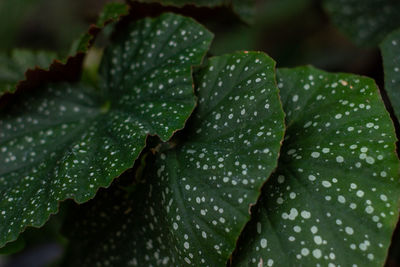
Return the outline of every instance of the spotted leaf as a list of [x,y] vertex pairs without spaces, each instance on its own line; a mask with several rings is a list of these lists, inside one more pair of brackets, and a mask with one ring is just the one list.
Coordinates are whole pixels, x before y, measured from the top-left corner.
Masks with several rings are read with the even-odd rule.
[[191,19],[171,14],[167,14],[155,19],[145,19],[137,22],[121,33],[119,37],[107,50],[103,62],[103,78],[99,88],[89,88],[79,84],[56,84],[14,95],[12,101],[2,108],[0,119],[0,191],[2,197],[0,201],[0,245],[15,239],[27,225],[41,226],[51,214],[56,212],[58,200],[72,198],[81,203],[93,197],[99,187],[109,185],[113,178],[130,168],[144,146],[146,136],[158,134],[163,140],[167,140],[176,130],[182,128],[186,120],[194,108],[195,100],[192,84],[191,67],[200,63],[210,43],[212,36],[207,30]]
[[397,17],[400,11],[400,1],[384,0],[324,0],[323,4],[326,10],[329,14],[334,24],[344,33],[351,38],[352,41],[359,45],[368,46],[375,46],[379,44],[386,35],[398,27],[400,27],[400,21]]
[[10,56],[4,55],[0,55],[0,96],[8,92],[11,93],[15,91],[18,82],[25,79],[25,72],[29,69],[34,69],[35,67],[39,67],[43,68],[48,67],[56,56],[55,54],[51,52],[41,51],[35,52],[27,50],[13,50]]
[[385,89],[387,93],[393,108],[396,116],[399,121],[400,117],[400,30],[397,30],[388,36],[381,45],[381,51],[383,58],[384,69],[385,77]]
[[88,266],[95,264],[102,266],[108,263],[114,266],[136,265],[141,266],[158,265],[175,266],[224,266],[233,250],[240,232],[250,217],[248,207],[256,202],[260,188],[276,166],[278,154],[284,130],[284,117],[275,83],[274,72],[274,62],[264,54],[255,52],[245,53],[242,52],[210,59],[209,64],[199,72],[195,80],[198,87],[199,105],[188,125],[183,139],[173,148],[158,155],[150,172],[146,172],[146,183],[138,185],[134,194],[124,197],[121,190],[106,193],[78,212],[84,216],[68,232],[73,241],[70,247],[73,259]]
[[309,67],[278,70],[278,85],[281,89],[281,96],[286,115],[287,131],[276,173],[271,178],[263,189],[262,196],[254,209],[252,219],[242,234],[234,259],[234,266],[245,266],[249,265],[270,266],[383,266],[385,258],[398,215],[400,190],[399,179],[399,164],[395,151],[395,135],[393,125],[380,98],[377,87],[371,79],[349,74],[331,74]]
[[163,5],[168,5],[181,7],[187,5],[193,5],[201,7],[210,7],[227,6],[232,7],[233,11],[239,15],[243,20],[249,23],[254,22],[255,10],[254,5],[255,7],[255,0],[132,0],[145,3],[152,3],[157,2]]

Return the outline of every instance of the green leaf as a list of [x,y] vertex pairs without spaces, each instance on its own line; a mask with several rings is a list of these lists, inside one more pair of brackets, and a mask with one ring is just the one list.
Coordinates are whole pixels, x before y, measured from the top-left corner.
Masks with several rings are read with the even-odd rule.
[[400,190],[399,181],[399,164],[395,151],[395,135],[392,123],[379,95],[377,87],[372,79],[348,74],[332,74],[309,67],[278,70],[278,85],[281,89],[281,95],[286,115],[287,131],[276,172],[263,189],[262,196],[253,212],[252,220],[247,226],[241,237],[234,259],[235,266],[251,265],[270,266],[383,266],[398,215]]
[[13,50],[10,56],[4,54],[0,56],[0,96],[6,93],[13,93],[16,89],[18,82],[25,79],[25,73],[28,69],[43,68],[48,67],[56,56],[56,54],[51,52],[41,51],[34,52],[27,50]]
[[109,21],[113,21],[117,20],[123,15],[127,15],[128,11],[128,5],[124,3],[114,2],[110,2],[112,3],[106,3],[106,4],[101,14],[100,14],[96,24],[99,27],[104,27]]
[[92,25],[87,33],[83,34],[79,39],[74,42],[70,50],[69,54],[74,55],[80,52],[85,53],[91,45],[98,31],[106,26],[108,23],[118,21],[120,17],[127,15],[129,11],[129,6],[124,3],[113,2],[105,4],[103,9],[97,20],[96,24]]
[[121,189],[106,192],[78,212],[82,217],[74,221],[74,227],[68,230],[68,234],[72,240],[69,257],[84,265],[107,263],[114,266],[138,265],[143,266],[157,266],[161,265],[174,266],[224,266],[233,250],[240,232],[250,217],[249,208],[257,199],[260,188],[276,166],[278,154],[284,130],[284,118],[274,77],[274,62],[266,54],[255,52],[240,52],[233,54],[212,58],[206,67],[202,68],[196,77],[196,83],[198,87],[199,105],[187,126],[184,136],[176,146],[157,155],[154,165],[150,165],[145,182],[136,186],[136,191],[127,197]]
[[235,13],[239,15],[245,22],[250,23],[254,23],[255,19],[254,20],[255,14],[255,9],[256,1],[254,0],[231,0],[231,4],[233,9]]
[[30,90],[24,94],[15,94],[11,102],[3,108],[0,118],[0,192],[2,197],[0,201],[0,245],[15,239],[27,225],[42,226],[51,213],[56,213],[58,201],[73,197],[79,204],[92,198],[100,186],[108,186],[113,179],[132,166],[145,144],[146,135],[158,135],[166,141],[176,130],[182,128],[186,120],[193,110],[195,103],[192,84],[191,67],[200,63],[210,44],[212,36],[206,29],[191,19],[171,14],[166,14],[154,19],[145,19],[139,21],[120,33],[116,41],[106,50],[102,68],[104,76],[99,90],[79,84],[53,84],[37,90]]
[[325,9],[329,14],[334,24],[344,33],[351,38],[352,41],[358,45],[367,46],[375,46],[379,44],[386,35],[398,27],[400,27],[400,21],[397,16],[400,12],[400,1],[386,0],[324,0],[323,4]]
[[[69,56],[60,60],[56,60],[57,56],[55,53],[43,51],[34,52],[27,50],[14,50],[10,56],[4,55],[0,55],[0,97],[6,93],[14,93],[19,87],[19,83],[23,81],[30,86],[35,88],[36,82],[31,79],[47,79],[42,77],[43,71],[48,73],[50,80],[53,75],[60,76],[60,73],[68,72],[68,68],[77,68],[76,60],[83,59],[82,54],[87,52],[97,34],[104,26],[110,22],[116,21],[122,16],[128,14],[128,5],[119,3],[107,3],[104,8],[98,19],[96,24],[91,26],[88,32],[84,34],[77,40],[73,43],[69,53]],[[29,77],[25,76],[28,70],[31,72]]]
[[383,59],[384,72],[385,82],[385,89],[392,105],[395,114],[398,120],[400,119],[400,30],[397,30],[389,35],[381,44],[380,46]]
[[181,7],[187,5],[194,5],[200,7],[212,7],[225,6],[232,7],[233,11],[241,17],[245,22],[250,23],[254,23],[255,9],[255,0],[132,0],[135,1],[145,3],[152,3],[156,2],[163,5],[167,5]]

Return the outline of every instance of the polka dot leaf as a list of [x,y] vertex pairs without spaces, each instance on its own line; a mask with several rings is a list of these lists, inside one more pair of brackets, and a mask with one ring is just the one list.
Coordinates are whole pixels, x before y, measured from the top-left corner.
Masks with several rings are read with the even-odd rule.
[[385,89],[389,98],[395,114],[398,120],[400,120],[400,30],[397,30],[388,36],[381,45],[381,50],[383,58],[384,69],[385,77]]
[[355,43],[358,45],[373,47],[379,44],[387,34],[400,26],[400,22],[397,16],[400,11],[400,1],[384,0],[324,0],[323,5],[330,16],[334,24]]
[[274,77],[274,63],[266,54],[255,52],[240,52],[211,59],[208,64],[198,72],[195,80],[198,87],[199,105],[187,126],[184,137],[178,140],[176,146],[159,153],[149,171],[144,171],[146,182],[138,185],[134,193],[126,195],[117,185],[116,190],[107,192],[82,207],[78,213],[80,218],[68,223],[68,234],[71,239],[70,254],[68,258],[87,266],[97,265],[102,266],[225,266],[230,255],[234,249],[239,234],[250,217],[249,207],[256,202],[261,187],[276,166],[278,154],[284,131],[284,117]]
[[380,97],[377,87],[372,79],[348,74],[332,74],[309,67],[301,67],[293,69],[281,69],[277,71],[278,83],[286,116],[287,130],[280,157],[277,170],[264,186],[261,198],[252,211],[252,219],[243,232],[233,258],[234,266],[327,266],[383,266],[398,216],[400,190],[399,179],[399,164],[395,151],[395,134],[393,125]]
[[253,23],[255,14],[255,0],[137,0],[135,1],[146,3],[152,3],[156,2],[164,5],[168,5],[181,7],[187,5],[194,5],[200,7],[212,7],[227,6],[232,8],[235,13],[239,15],[241,19],[248,23]]
[[34,52],[33,51],[17,49],[18,50],[13,50],[10,56],[4,54],[0,55],[0,96],[6,93],[13,93],[16,89],[18,82],[25,79],[25,72],[29,69],[33,69],[37,66],[43,68],[48,67],[56,56],[53,52],[40,51]]
[[94,196],[99,187],[108,186],[113,179],[132,166],[144,146],[147,134],[158,135],[165,141],[169,139],[175,131],[181,128],[193,110],[195,103],[191,66],[200,64],[210,44],[212,36],[206,29],[191,19],[171,14],[166,14],[157,18],[141,20],[121,31],[116,40],[106,50],[101,69],[102,81],[96,89],[79,84],[51,84],[39,89],[16,93],[2,109],[0,117],[0,190],[2,197],[0,201],[0,246],[15,239],[26,226],[42,226],[51,214],[57,212],[58,201],[71,198],[82,204]]

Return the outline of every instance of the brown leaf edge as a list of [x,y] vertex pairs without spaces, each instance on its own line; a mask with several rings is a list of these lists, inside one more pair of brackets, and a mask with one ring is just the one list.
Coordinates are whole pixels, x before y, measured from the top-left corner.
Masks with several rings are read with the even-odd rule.
[[106,25],[110,24],[110,23],[119,21],[122,17],[127,16],[130,12],[130,8],[128,4],[126,7],[126,12],[122,13],[117,17],[108,19],[101,24],[95,23],[91,24],[86,34],[85,35],[88,39],[83,49],[79,49],[74,55],[70,55],[64,59],[54,59],[52,63],[46,68],[37,66],[27,69],[24,75],[25,76],[24,80],[19,81],[16,85],[15,90],[0,95],[0,108],[4,106],[4,103],[9,102],[10,97],[15,94],[21,94],[26,90],[30,90],[37,87],[46,82],[52,82],[65,81],[70,82],[79,81],[82,71],[83,62],[87,51],[94,43],[98,35]]

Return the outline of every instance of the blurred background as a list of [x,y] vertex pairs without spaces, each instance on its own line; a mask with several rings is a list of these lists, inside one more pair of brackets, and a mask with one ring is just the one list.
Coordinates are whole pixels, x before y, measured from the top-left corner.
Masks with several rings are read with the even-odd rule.
[[[375,77],[382,76],[377,69],[381,69],[379,51],[375,49],[362,49],[354,45],[333,26],[318,0],[258,0],[256,4],[256,16],[254,25],[246,25],[227,8],[207,9],[199,9],[196,15],[196,9],[189,9],[189,13],[205,24],[216,35],[211,54],[220,54],[240,50],[261,50],[266,52],[276,60],[279,67],[288,67],[309,64],[331,71],[342,71],[365,74]],[[0,7],[0,52],[8,52],[14,48],[24,48],[38,50],[49,50],[57,52],[61,56],[66,55],[73,41],[86,31],[90,23],[94,23],[103,6],[108,0],[0,0]],[[140,12],[144,11],[146,5],[139,5]],[[148,5],[148,9],[154,9],[154,5]]]
[[[227,8],[205,9],[186,8],[178,11],[193,16],[215,33],[215,39],[209,55],[218,55],[239,50],[259,50],[268,53],[277,63],[277,67],[290,67],[309,64],[328,71],[341,72],[349,72],[368,76],[375,79],[381,89],[383,85],[383,73],[380,53],[377,48],[361,48],[351,43],[349,39],[340,33],[332,23],[318,0],[259,0],[256,4],[255,24],[247,25]],[[94,23],[107,0],[0,0],[0,54],[10,55],[12,49],[19,48],[34,50],[43,50],[55,52],[59,58],[64,58],[68,53],[74,40],[87,31],[90,24]],[[42,229],[29,229],[23,233],[19,239],[0,250],[0,267],[53,266],[62,255],[64,246],[67,242],[59,233],[63,219],[75,205],[71,200],[61,204],[60,213],[53,217]],[[386,266],[400,266],[400,234],[397,230],[394,240]],[[101,57],[101,50],[105,43],[101,37],[85,62],[88,69],[95,69]],[[152,14],[160,6],[154,5],[135,4],[131,9],[132,17],[140,17]]]

